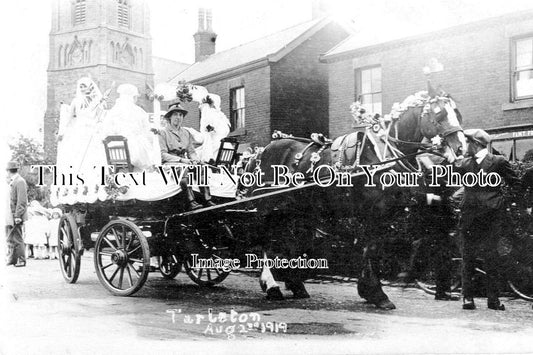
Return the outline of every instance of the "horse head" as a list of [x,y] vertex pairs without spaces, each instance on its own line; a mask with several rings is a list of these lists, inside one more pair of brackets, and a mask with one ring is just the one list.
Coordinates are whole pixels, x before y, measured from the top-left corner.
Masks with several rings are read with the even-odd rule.
[[420,92],[410,96],[401,104],[394,104],[391,114],[394,123],[390,131],[391,136],[397,138],[401,150],[415,150],[414,146],[402,148],[402,142],[419,142],[431,140],[438,136],[441,138],[442,146],[441,152],[449,162],[453,161],[456,157],[466,151],[466,140],[461,125],[462,121],[462,117],[454,101],[449,94],[442,92],[437,92],[431,88],[426,92]]

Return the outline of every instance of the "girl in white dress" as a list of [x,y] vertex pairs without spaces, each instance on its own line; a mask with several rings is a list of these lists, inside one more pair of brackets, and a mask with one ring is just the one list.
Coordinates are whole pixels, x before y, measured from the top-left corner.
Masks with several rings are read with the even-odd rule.
[[47,235],[49,223],[46,210],[42,207],[38,201],[35,200],[30,203],[28,210],[28,219],[25,223],[25,234],[26,232],[25,243],[27,244],[27,248],[31,245],[33,245],[35,259],[43,259],[47,257],[47,252],[46,248],[47,240]]
[[48,223],[48,238],[49,252],[50,258],[58,259],[58,253],[57,249],[58,243],[58,231],[60,219],[62,213],[59,208],[54,208],[52,211],[52,216]]

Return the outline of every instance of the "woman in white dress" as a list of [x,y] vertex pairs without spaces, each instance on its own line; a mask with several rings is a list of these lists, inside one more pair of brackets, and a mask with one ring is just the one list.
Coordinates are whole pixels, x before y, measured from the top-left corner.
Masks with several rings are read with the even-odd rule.
[[219,150],[221,139],[227,137],[230,131],[230,122],[225,114],[220,109],[220,98],[218,95],[209,93],[199,106],[201,114],[200,131],[203,136],[203,143],[198,152],[200,159],[206,162],[215,161]]
[[135,104],[137,98],[139,94],[137,88],[130,84],[123,84],[118,87],[117,92],[120,95],[114,106],[107,114],[104,123],[104,132],[105,136],[116,135],[126,136],[132,165],[137,170],[147,169],[155,165],[160,165],[160,151],[157,137],[151,130],[147,113],[140,107]]
[[105,151],[102,143],[102,139],[100,130],[101,122],[105,113],[105,101],[103,96],[98,88],[92,79],[85,77],[78,80],[76,90],[76,96],[69,107],[62,104],[60,115],[60,124],[58,134],[58,145],[57,166],[60,172],[79,174],[85,177],[86,181],[96,175],[93,170],[93,166],[99,166],[106,165]]

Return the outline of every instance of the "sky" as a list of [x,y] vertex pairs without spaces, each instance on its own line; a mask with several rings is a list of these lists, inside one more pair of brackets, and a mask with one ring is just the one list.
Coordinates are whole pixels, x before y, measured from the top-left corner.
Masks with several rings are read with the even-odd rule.
[[[151,15],[151,33],[153,41],[153,55],[192,64],[194,57],[194,44],[192,36],[197,28],[197,8],[210,7],[213,13],[213,29],[218,34],[216,50],[221,51],[311,19],[312,0],[193,0],[189,1],[175,0],[147,0]],[[3,48],[0,68],[3,72],[4,85],[0,85],[0,94],[5,127],[0,132],[4,140],[19,133],[41,139],[40,129],[46,108],[46,73],[48,62],[48,39],[51,17],[51,0],[34,0],[18,1],[8,0],[1,5],[0,22]],[[393,26],[399,30],[414,29],[421,32],[520,10],[533,8],[533,0],[385,0],[330,0],[325,3],[332,17],[349,23],[358,30],[379,30]]]

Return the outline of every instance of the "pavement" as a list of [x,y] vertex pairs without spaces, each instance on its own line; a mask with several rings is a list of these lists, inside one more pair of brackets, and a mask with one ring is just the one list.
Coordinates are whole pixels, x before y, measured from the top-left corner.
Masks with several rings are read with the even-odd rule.
[[183,271],[173,280],[163,279],[158,272],[151,273],[145,286],[132,297],[113,296],[98,281],[91,256],[87,254],[82,257],[80,278],[76,284],[68,284],[63,280],[57,260],[30,260],[24,269],[11,267],[0,270],[0,293],[1,299],[0,354],[108,354],[112,352],[138,354],[205,354],[327,354],[389,353],[400,354],[431,353],[533,353],[533,311],[531,303],[517,299],[502,299],[507,309],[503,312],[486,309],[486,299],[477,299],[478,310],[462,311],[460,302],[435,301],[432,297],[415,288],[385,287],[385,291],[397,306],[396,310],[382,311],[365,302],[357,294],[356,282],[307,283],[306,287],[311,295],[310,299],[291,299],[291,293],[282,289],[288,298],[284,301],[267,301],[260,289],[257,277],[241,273],[233,273],[220,285],[210,288],[202,288],[194,284]]

